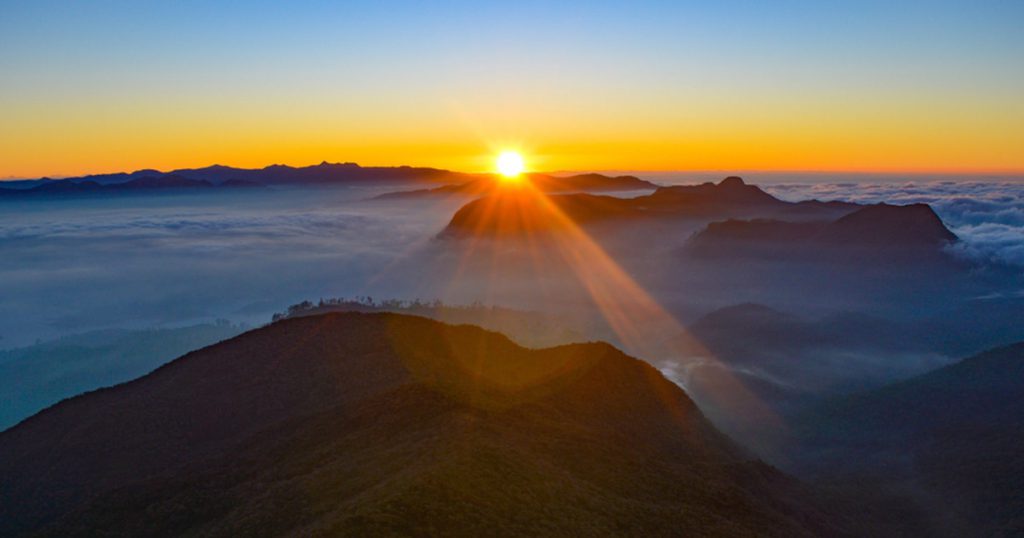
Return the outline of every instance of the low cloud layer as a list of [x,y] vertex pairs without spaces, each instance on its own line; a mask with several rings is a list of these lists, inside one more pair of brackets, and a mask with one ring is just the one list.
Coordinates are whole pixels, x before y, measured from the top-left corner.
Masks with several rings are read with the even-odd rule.
[[931,205],[951,230],[964,241],[956,247],[959,253],[977,260],[1024,266],[1024,183],[1007,181],[987,182],[942,181],[937,182],[821,183],[780,183],[763,185],[766,191],[786,200],[798,200],[814,198],[822,200],[842,200],[866,203],[885,202],[895,204],[926,203]]
[[168,196],[49,200],[4,205],[0,214],[0,298],[0,349],[69,333],[111,326],[163,326],[225,318],[255,323],[269,319],[269,314],[301,299],[325,295],[347,296],[388,290],[393,294],[415,294],[415,281],[406,266],[392,271],[395,261],[419,249],[443,225],[449,211],[419,211],[405,206],[399,211],[376,204],[359,203],[366,194],[339,190],[311,190],[213,196]]
[[[575,275],[548,263],[537,269],[537,253],[510,246],[496,254],[481,245],[473,256],[434,239],[459,205],[459,201],[423,203],[366,202],[373,193],[336,189],[284,189],[247,193],[36,200],[4,203],[0,211],[0,348],[30,344],[34,341],[97,328],[175,326],[223,318],[253,324],[267,321],[272,313],[304,299],[361,295],[466,303],[475,301],[543,311],[555,307],[593,313],[593,303]],[[787,308],[810,308],[808,296],[832,309],[891,303],[892,289],[833,287],[834,274],[803,273],[796,283],[787,267],[731,268],[676,265],[687,262],[672,254],[687,235],[678,233],[637,240],[614,256],[664,306],[683,318],[739,302],[759,302]],[[929,202],[964,241],[958,248],[962,255],[1024,266],[1024,183],[862,183],[800,184],[766,183],[764,188],[786,199],[842,199],[866,202]],[[1015,293],[1018,287],[998,292]]]

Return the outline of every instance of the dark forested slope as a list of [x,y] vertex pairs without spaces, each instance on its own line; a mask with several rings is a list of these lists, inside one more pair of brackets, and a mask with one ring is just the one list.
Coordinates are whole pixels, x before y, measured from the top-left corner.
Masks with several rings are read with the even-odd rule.
[[838,531],[800,484],[763,463],[753,461],[711,425],[683,392],[653,368],[605,344],[580,344],[537,350],[523,349],[497,333],[402,315],[346,313],[288,319],[189,354],[135,381],[67,400],[0,434],[0,534],[87,535],[102,533],[141,535],[218,535],[451,534],[769,536],[836,535]]

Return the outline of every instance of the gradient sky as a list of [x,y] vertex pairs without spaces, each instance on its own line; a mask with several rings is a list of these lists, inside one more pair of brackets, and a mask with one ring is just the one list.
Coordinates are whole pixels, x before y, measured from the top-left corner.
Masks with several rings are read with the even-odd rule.
[[490,169],[493,152],[502,147],[521,147],[534,169],[731,170],[1024,170],[1024,1],[761,2],[418,2],[0,1],[0,177],[62,176],[153,167],[163,169],[221,164],[243,166],[348,161],[377,165],[413,164],[472,170]]

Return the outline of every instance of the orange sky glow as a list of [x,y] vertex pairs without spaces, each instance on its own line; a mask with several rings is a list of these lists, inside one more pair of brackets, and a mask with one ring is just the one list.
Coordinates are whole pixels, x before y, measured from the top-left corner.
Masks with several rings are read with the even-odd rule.
[[369,165],[417,165],[468,171],[492,171],[494,155],[511,146],[526,155],[532,170],[734,171],[751,170],[837,171],[1024,172],[1024,42],[1017,23],[1024,9],[1017,4],[981,5],[966,3],[940,11],[926,3],[747,5],[743,10],[705,3],[648,3],[644,9],[526,3],[511,11],[495,6],[366,5],[357,10],[320,2],[300,11],[272,3],[248,11],[204,3],[169,3],[141,11],[128,5],[48,7],[44,0],[12,6],[0,20],[0,178],[80,175],[150,168],[165,170],[221,164],[242,167],[348,161]]

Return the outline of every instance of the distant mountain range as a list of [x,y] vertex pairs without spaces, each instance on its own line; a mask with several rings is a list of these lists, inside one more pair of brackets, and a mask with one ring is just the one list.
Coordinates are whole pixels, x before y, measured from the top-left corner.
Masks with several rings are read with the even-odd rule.
[[571,535],[844,536],[832,513],[812,491],[769,466],[751,459],[706,420],[686,394],[652,367],[605,344],[579,344],[533,350],[520,347],[499,334],[397,314],[334,314],[290,318],[186,355],[137,380],[66,400],[0,434],[0,533],[4,535],[248,535]]
[[479,178],[475,175],[430,168],[401,166],[397,167],[363,167],[353,163],[322,163],[314,166],[298,167],[274,165],[259,169],[247,169],[216,165],[204,168],[182,169],[166,172],[148,169],[127,173],[101,174],[53,180],[47,178],[0,182],[0,195],[12,195],[65,193],[114,192],[107,189],[129,189],[233,187],[257,185],[378,185],[463,183]]
[[[159,189],[188,189],[283,185],[356,185],[371,186],[428,185],[432,187],[384,194],[377,198],[384,199],[416,198],[435,195],[478,196],[490,193],[499,188],[501,182],[495,174],[471,174],[431,168],[402,166],[398,167],[363,167],[353,163],[324,163],[306,167],[274,165],[259,169],[245,169],[216,165],[204,168],[182,169],[166,172],[149,169],[126,173],[92,175],[55,180],[47,178],[0,182],[0,197],[35,195],[67,195],[123,192]],[[657,185],[632,176],[606,176],[599,174],[582,174],[567,176],[556,176],[534,173],[524,177],[543,192],[593,192],[656,189]]]
[[868,206],[838,201],[824,202],[816,200],[789,202],[778,199],[737,177],[729,177],[717,183],[657,188],[652,194],[630,198],[577,194],[542,196],[532,191],[510,189],[469,202],[457,211],[441,236],[458,237],[466,235],[523,235],[553,230],[568,223],[581,224],[612,220],[623,223],[649,221],[659,219],[688,219],[712,221],[705,230],[694,237],[691,246],[698,250],[710,250],[724,244],[748,241],[760,247],[774,249],[780,244],[849,245],[923,245],[932,247],[957,240],[927,205],[894,206],[883,204]]
[[[631,176],[608,176],[591,173],[566,176],[554,176],[543,174],[527,174],[521,179],[530,182],[534,189],[547,193],[600,192],[642,190],[653,190],[659,188],[656,184]],[[496,193],[508,188],[499,177],[487,176],[464,183],[431,188],[382,194],[376,199],[401,199],[444,196],[467,196],[478,197]]]
[[45,182],[32,187],[17,189],[8,189],[0,188],[0,197],[9,197],[114,193],[162,190],[181,190],[223,188],[240,188],[263,187],[264,185],[247,180],[235,179],[228,179],[217,185],[206,180],[188,178],[177,174],[169,174],[160,176],[147,176],[129,180],[122,183],[100,183],[92,180],[72,181],[65,180]]

